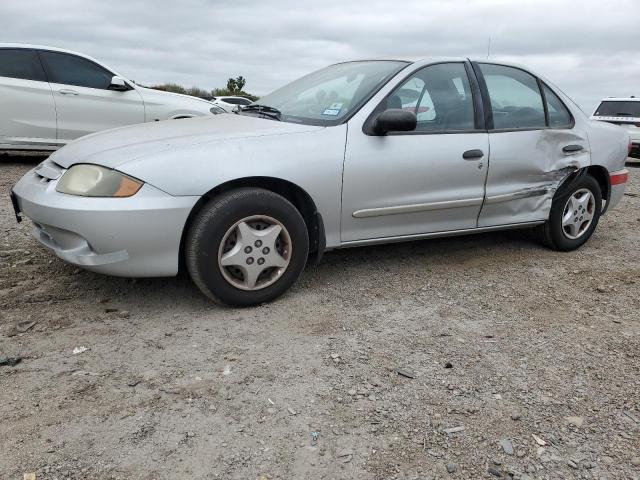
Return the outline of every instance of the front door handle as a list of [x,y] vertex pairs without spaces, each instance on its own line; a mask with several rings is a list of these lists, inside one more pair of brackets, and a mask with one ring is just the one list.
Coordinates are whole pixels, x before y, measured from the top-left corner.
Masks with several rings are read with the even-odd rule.
[[463,153],[462,157],[466,160],[476,160],[481,158],[485,156],[482,150],[478,149],[472,149],[474,150],[469,150]]
[[583,146],[579,145],[568,145],[562,148],[563,152],[568,154],[577,153],[583,150],[584,148]]
[[63,89],[59,90],[59,93],[63,95],[71,95],[75,96],[78,95],[78,92],[74,90],[68,89]]

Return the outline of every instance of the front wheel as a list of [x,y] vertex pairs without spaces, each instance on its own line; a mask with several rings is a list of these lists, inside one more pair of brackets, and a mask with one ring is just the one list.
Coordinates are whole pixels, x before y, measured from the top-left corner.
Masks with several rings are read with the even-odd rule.
[[584,175],[583,177],[562,187],[556,194],[553,201],[548,221],[541,228],[541,234],[544,243],[551,248],[562,251],[569,251],[579,248],[591,237],[598,223],[602,208],[602,196],[600,187],[597,181],[591,175]]
[[205,295],[217,302],[235,306],[249,306],[271,301],[283,294],[297,279],[304,268],[308,254],[308,235],[306,225],[298,210],[285,198],[267,190],[256,188],[243,188],[222,194],[207,203],[196,216],[188,232],[185,245],[185,258],[188,270],[194,282]]

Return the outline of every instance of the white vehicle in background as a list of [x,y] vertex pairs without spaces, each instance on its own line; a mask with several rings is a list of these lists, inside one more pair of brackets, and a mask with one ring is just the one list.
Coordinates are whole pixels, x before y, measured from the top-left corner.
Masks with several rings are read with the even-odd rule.
[[632,97],[623,98],[604,98],[590,119],[616,124],[627,129],[631,140],[631,147],[629,156],[640,160],[640,98]]
[[214,114],[211,102],[199,98],[141,87],[90,57],[70,51],[56,48],[21,44],[0,44],[0,103],[2,110],[0,117],[0,150],[54,150],[79,137],[95,132],[131,124]]
[[244,97],[236,96],[219,96],[217,97],[213,97],[211,101],[213,104],[222,108],[227,112],[233,112],[238,106],[242,107],[254,103],[249,99]]

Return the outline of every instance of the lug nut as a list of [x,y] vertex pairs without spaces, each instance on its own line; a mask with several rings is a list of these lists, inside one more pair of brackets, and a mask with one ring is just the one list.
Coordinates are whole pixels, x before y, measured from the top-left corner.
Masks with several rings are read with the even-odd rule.
[[244,252],[247,254],[251,253],[252,252],[252,248],[251,246],[247,246],[244,248]]
[[257,262],[259,265],[263,265],[265,263],[265,259],[261,257],[261,258],[258,259]]
[[260,247],[262,246],[262,241],[260,240],[256,240],[255,243],[255,247],[259,248]]
[[249,265],[252,265],[254,262],[254,258],[252,257],[250,257],[246,259],[246,263]]
[[270,250],[268,247],[265,247],[262,249],[262,253],[265,255],[269,254]]

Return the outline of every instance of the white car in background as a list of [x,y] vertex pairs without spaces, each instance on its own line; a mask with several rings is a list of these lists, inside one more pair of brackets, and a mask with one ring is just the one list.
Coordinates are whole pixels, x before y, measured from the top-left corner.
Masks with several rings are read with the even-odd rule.
[[640,160],[640,98],[632,97],[623,98],[604,98],[590,119],[616,124],[627,129],[631,140],[631,144],[629,156]]
[[131,124],[214,114],[212,103],[198,98],[141,87],[90,57],[70,51],[56,48],[21,44],[0,44],[0,103],[2,110],[0,117],[0,150],[54,150],[79,137],[95,132]]
[[249,99],[244,97],[236,96],[219,96],[217,97],[213,97],[211,101],[213,104],[222,108],[227,112],[233,112],[238,106],[242,107],[254,103]]

